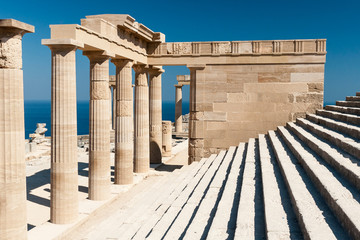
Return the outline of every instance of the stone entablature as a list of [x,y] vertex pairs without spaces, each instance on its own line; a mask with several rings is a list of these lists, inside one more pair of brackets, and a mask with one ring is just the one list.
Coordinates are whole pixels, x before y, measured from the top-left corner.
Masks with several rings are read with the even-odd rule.
[[326,39],[313,39],[309,40],[271,40],[265,41],[232,41],[210,42],[168,42],[159,44],[155,47],[149,48],[148,54],[151,56],[188,55],[192,56],[205,55],[267,55],[298,54],[326,54]]
[[186,85],[190,85],[190,75],[177,75],[177,77],[178,85],[182,86]]
[[[133,18],[128,15],[116,14],[106,14],[100,15],[86,16],[86,19],[81,19],[81,25],[76,24],[56,25],[50,25],[51,31],[51,40],[49,41],[70,39],[79,43],[79,49],[85,51],[95,51],[100,50],[105,52],[114,58],[127,58],[143,64],[147,64],[147,49],[150,42],[158,45],[160,42],[165,41],[165,35],[161,33],[155,33],[143,25],[136,22]],[[48,39],[42,41],[44,45],[50,44]]]

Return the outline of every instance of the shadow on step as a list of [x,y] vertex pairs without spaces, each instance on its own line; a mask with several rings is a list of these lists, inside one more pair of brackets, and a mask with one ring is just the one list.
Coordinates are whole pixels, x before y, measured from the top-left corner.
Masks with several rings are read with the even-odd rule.
[[183,167],[183,165],[173,165],[163,164],[157,168],[155,169],[158,171],[172,172],[177,169],[179,169]]

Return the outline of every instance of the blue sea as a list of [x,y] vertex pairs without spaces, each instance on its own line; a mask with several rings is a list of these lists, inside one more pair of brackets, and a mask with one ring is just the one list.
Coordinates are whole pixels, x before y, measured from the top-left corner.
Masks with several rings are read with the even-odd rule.
[[[46,123],[46,128],[49,130],[46,132],[46,136],[50,136],[51,132],[51,101],[24,101],[25,115],[25,138],[28,139],[30,134],[35,132],[37,123]],[[77,124],[78,135],[84,135],[89,133],[89,101],[78,101],[77,104]],[[175,102],[173,101],[167,102],[163,101],[162,110],[163,120],[169,120],[174,122],[175,116]],[[182,108],[183,114],[187,114],[189,111],[189,102],[183,102]]]

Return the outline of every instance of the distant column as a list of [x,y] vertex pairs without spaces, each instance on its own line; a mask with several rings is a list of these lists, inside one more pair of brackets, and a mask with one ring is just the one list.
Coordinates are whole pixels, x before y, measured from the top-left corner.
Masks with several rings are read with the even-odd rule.
[[172,146],[172,128],[171,121],[162,121],[162,152],[164,157],[169,157],[171,156]]
[[89,186],[88,195],[90,200],[95,200],[100,201],[108,199],[110,195],[110,128],[111,114],[110,110],[111,106],[110,102],[109,85],[109,56],[104,56],[102,52],[94,51],[84,52],[82,53],[90,59],[90,86],[89,129]]
[[24,138],[25,134],[24,129],[24,110],[23,87],[22,54],[22,38],[25,33],[30,33],[34,32],[34,27],[25,23],[10,19],[0,19],[0,52],[1,52],[0,65],[0,156],[0,239],[27,239],[26,188],[26,183]]
[[149,86],[150,90],[149,92],[150,100],[149,98],[150,110],[150,163],[161,163],[162,157],[161,149],[162,147],[162,99],[161,76],[161,74],[165,71],[162,69],[153,68],[149,70]]
[[113,90],[112,95],[113,93],[112,98],[112,129],[115,130],[116,116],[116,86],[113,86],[112,88]]
[[134,172],[139,173],[145,173],[149,171],[150,158],[149,147],[149,93],[147,72],[144,65],[134,65],[133,67],[135,71],[135,114],[134,118],[135,122],[134,141],[135,142],[134,161]]
[[133,181],[133,152],[134,148],[133,127],[133,100],[132,77],[132,68],[133,62],[129,60],[121,60],[113,59],[112,61],[116,67],[116,89],[114,94],[116,97],[116,109],[115,132],[115,184],[131,184]]
[[50,208],[50,222],[58,224],[68,224],[74,222],[78,216],[78,172],[77,149],[77,121],[76,98],[76,65],[75,56],[76,50],[81,44],[73,40],[42,40],[43,44],[49,46],[52,52],[52,69],[51,92],[51,103],[52,107],[51,112],[51,139],[52,143],[51,148],[51,185]]
[[180,133],[178,132],[182,132],[182,85],[175,85],[176,90],[175,97],[175,132]]

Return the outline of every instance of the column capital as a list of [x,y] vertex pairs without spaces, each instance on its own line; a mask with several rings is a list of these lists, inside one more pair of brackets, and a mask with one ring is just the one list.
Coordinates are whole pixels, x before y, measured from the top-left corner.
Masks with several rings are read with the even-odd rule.
[[201,70],[205,68],[206,66],[206,64],[188,64],[187,67],[188,68],[191,70]]
[[125,59],[112,59],[111,61],[116,67],[123,68],[131,68],[133,65],[134,64],[133,60]]
[[64,50],[68,49],[71,50],[75,50],[78,48],[83,48],[84,46],[84,44],[80,42],[73,39],[42,39],[42,45],[44,45],[48,46],[51,50],[55,50],[59,49],[60,50]]
[[148,73],[153,76],[157,76],[165,72],[164,68],[163,70],[162,67],[155,67],[153,66],[148,68]]
[[140,74],[145,73],[147,72],[149,68],[148,65],[142,64],[135,64],[132,66],[135,72],[135,73],[139,73]]
[[108,60],[110,58],[116,56],[113,54],[109,53],[106,51],[83,51],[83,55],[87,57],[88,57],[91,62],[102,62]]
[[24,35],[26,33],[34,33],[35,31],[34,25],[33,27],[32,25],[22,22],[18,21],[14,19],[0,19],[0,25],[1,33],[12,32],[18,34]]
[[183,86],[184,85],[177,84],[173,85],[177,88],[182,88]]

